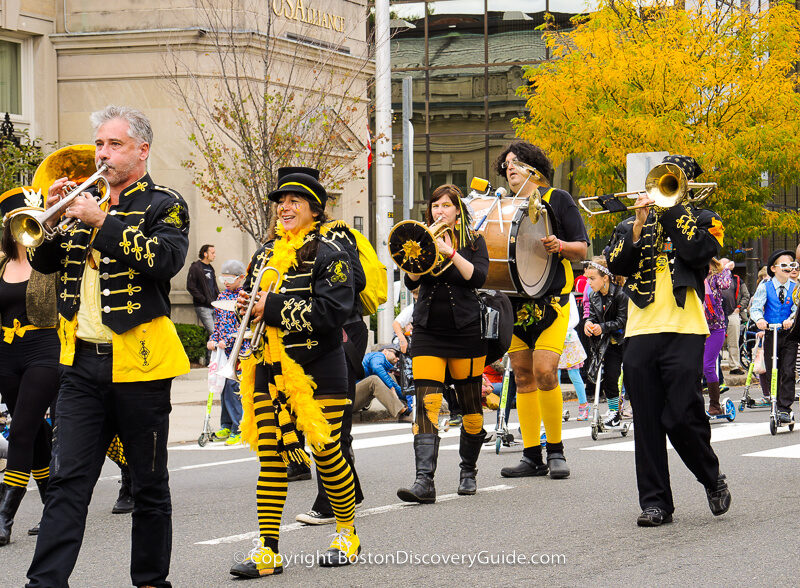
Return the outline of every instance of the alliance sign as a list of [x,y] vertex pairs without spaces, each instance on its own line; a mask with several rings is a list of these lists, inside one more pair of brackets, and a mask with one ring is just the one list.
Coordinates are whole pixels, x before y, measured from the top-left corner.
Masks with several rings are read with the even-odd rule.
[[277,16],[284,16],[289,19],[324,28],[333,30],[342,33],[344,32],[344,17],[331,14],[309,7],[304,7],[303,0],[272,0],[272,7],[273,13]]

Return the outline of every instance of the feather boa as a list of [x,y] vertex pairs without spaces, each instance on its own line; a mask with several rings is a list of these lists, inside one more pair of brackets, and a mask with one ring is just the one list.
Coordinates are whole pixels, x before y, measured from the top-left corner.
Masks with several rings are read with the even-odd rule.
[[[242,374],[241,389],[243,416],[240,428],[243,440],[255,451],[258,447],[258,432],[254,403],[254,389],[256,365],[261,361],[258,356],[265,358],[267,363],[279,363],[281,368],[275,376],[275,386],[270,386],[270,394],[274,402],[280,390],[286,398],[288,406],[296,422],[297,428],[304,433],[309,444],[314,447],[321,448],[326,444],[331,442],[331,428],[324,415],[319,404],[314,400],[313,395],[316,385],[311,377],[307,375],[299,364],[287,355],[283,342],[283,331],[275,327],[266,326],[266,340],[261,354],[255,352],[241,363]],[[279,272],[275,289],[279,287],[287,271],[297,266],[296,252],[305,242],[307,235],[316,228],[317,222],[297,233],[286,232],[279,223],[276,231],[279,237],[275,243],[268,264]],[[276,427],[278,437],[281,433],[280,427]],[[273,275],[268,273],[265,279]]]

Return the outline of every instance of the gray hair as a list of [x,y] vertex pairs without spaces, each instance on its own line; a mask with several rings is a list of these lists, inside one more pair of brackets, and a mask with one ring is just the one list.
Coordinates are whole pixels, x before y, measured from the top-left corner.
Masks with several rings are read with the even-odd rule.
[[121,119],[125,121],[129,124],[128,135],[141,143],[145,143],[152,144],[153,136],[153,132],[149,119],[140,111],[131,107],[123,106],[109,105],[101,110],[93,112],[90,117],[94,132],[96,133],[100,126],[114,119]]

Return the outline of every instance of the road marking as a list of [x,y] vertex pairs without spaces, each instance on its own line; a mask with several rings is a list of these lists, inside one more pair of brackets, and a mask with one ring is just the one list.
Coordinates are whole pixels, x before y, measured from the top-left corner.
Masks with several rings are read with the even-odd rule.
[[[576,439],[590,436],[590,430],[587,426],[578,428],[562,429],[562,441],[565,440]],[[512,423],[508,426],[509,430],[514,436],[516,440],[521,442],[522,438],[519,434],[519,425],[516,423]],[[439,451],[446,450],[451,451],[459,449],[459,444],[451,444],[453,445],[441,446]],[[483,445],[482,451],[488,452],[495,451],[495,445],[493,443]],[[489,431],[490,435],[495,431]]]
[[[397,511],[402,509],[415,507],[420,505],[416,503],[401,502],[393,504],[356,511],[355,517],[360,518]],[[259,536],[258,531],[203,541],[197,542],[194,545],[216,545],[233,543],[255,539]],[[304,528],[310,528],[315,526],[302,523],[293,523],[280,526],[280,533],[292,531]],[[477,493],[488,493],[508,490],[514,487],[509,485],[502,484],[478,489]],[[465,497],[455,493],[437,496],[436,503],[445,502]]]
[[[712,426],[711,431],[711,442],[713,443],[765,435],[769,434],[769,428],[768,423],[729,423],[719,427]],[[621,443],[615,443],[599,445],[581,448],[581,450],[598,451],[607,451],[630,452],[634,451],[634,440]],[[673,449],[672,445],[667,440],[667,449]]]
[[778,448],[746,454],[744,456],[779,458],[800,459],[800,445],[792,445]]

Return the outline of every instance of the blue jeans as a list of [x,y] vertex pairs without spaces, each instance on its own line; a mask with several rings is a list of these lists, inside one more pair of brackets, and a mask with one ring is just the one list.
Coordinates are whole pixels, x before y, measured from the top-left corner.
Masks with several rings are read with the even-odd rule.
[[239,382],[227,378],[221,394],[221,417],[220,421],[221,427],[230,429],[232,435],[240,433],[239,426],[243,413],[241,398],[239,394],[240,386]]
[[214,309],[209,307],[195,306],[195,310],[196,314],[202,325],[210,336],[214,331]]

